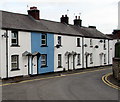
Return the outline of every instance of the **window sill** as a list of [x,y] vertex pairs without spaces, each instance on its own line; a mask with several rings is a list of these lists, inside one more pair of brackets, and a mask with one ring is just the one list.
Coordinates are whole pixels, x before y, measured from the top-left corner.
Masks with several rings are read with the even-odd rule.
[[41,47],[49,47],[46,45],[41,45]]
[[11,69],[11,71],[16,71],[21,70],[19,68],[17,69]]
[[49,67],[46,65],[45,66],[41,66],[41,68]]
[[62,66],[58,66],[57,68],[62,68]]
[[11,47],[20,47],[20,45],[11,45]]

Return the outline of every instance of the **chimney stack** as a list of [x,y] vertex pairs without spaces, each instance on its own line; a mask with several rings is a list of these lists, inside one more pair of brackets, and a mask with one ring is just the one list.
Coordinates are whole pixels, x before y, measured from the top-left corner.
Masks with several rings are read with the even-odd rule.
[[61,23],[69,24],[69,18],[66,14],[65,17],[63,14],[61,18],[60,17]]
[[75,16],[74,23],[74,25],[79,26],[81,27],[82,25],[82,19],[81,21],[80,16],[76,17],[78,16]]
[[33,7],[35,6],[31,7],[30,6],[30,10],[28,10],[28,15],[32,16],[34,19],[39,20],[40,20],[39,15],[39,9],[38,11],[37,7]]

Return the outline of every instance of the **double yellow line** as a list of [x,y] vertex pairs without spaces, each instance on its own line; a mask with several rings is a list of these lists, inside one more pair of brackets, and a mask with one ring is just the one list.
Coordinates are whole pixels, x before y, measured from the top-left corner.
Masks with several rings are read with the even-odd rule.
[[58,78],[62,77],[75,75],[79,74],[83,74],[87,73],[100,71],[110,69],[112,68],[104,68],[106,69],[101,69],[93,70],[89,70],[89,69],[83,72],[76,73],[68,74],[64,74],[62,75],[61,73],[61,76],[55,76],[42,78],[35,79],[27,80],[19,82],[15,83],[17,82],[10,83],[2,84],[0,86],[4,86],[13,85],[17,84],[30,82],[34,81],[43,80],[49,79]]
[[112,73],[109,73],[107,74],[102,77],[102,81],[109,86],[115,89],[120,90],[120,87],[116,85],[115,85],[109,81],[108,82],[108,78],[111,74],[112,76]]

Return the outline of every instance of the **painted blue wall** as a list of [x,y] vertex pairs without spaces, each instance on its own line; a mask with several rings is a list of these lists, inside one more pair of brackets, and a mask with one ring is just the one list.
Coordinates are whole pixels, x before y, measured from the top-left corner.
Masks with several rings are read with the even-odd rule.
[[32,32],[31,35],[31,52],[33,53],[37,51],[38,52],[42,54],[47,54],[47,67],[45,67],[41,68],[41,58],[40,56],[38,63],[39,61],[38,66],[38,74],[52,72],[54,72],[54,34],[48,34],[47,32],[47,47],[41,47],[41,37],[42,33],[38,33]]

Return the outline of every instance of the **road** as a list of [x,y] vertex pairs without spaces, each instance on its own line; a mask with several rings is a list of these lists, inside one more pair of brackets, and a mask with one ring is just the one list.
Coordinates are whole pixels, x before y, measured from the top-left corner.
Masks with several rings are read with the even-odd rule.
[[105,69],[107,70],[102,70],[89,72],[85,73],[68,75],[60,77],[50,78],[52,79],[46,79],[34,81],[22,83],[15,84],[11,85],[3,86],[2,89],[3,94],[2,95],[3,100],[118,100],[118,90],[112,88],[103,83],[103,82],[101,79],[102,76],[106,74],[111,72],[111,69]]

